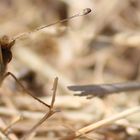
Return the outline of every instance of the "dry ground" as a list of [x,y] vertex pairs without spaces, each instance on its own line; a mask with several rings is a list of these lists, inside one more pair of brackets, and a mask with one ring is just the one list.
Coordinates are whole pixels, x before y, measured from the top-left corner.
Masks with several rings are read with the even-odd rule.
[[[60,19],[66,18],[71,15],[78,13],[83,9],[88,7],[93,10],[89,15],[77,18],[62,24],[56,25],[17,40],[12,50],[13,54],[13,60],[9,63],[7,71],[11,72],[19,78],[25,87],[29,89],[36,97],[41,98],[45,103],[50,103],[52,95],[52,91],[53,81],[55,77],[59,77],[58,88],[54,108],[60,111],[56,113],[47,120],[31,135],[26,139],[40,140],[53,139],[74,139],[69,135],[86,126],[136,106],[138,107],[140,102],[140,96],[139,91],[135,92],[124,92],[107,96],[103,99],[98,98],[88,99],[84,97],[79,97],[73,96],[73,92],[68,90],[66,86],[77,84],[92,84],[109,83],[133,81],[138,81],[140,77],[140,0],[79,0],[75,1],[59,0],[0,0],[0,35],[8,34],[11,38],[23,32],[30,31],[41,25],[48,24]],[[2,140],[17,140],[25,135],[43,116],[48,110],[47,108],[36,101],[21,90],[11,78],[7,78],[0,89],[0,135]],[[76,139],[85,140],[91,139],[94,140],[140,140],[140,113],[136,113],[131,115],[127,115],[122,119],[101,126],[101,127],[79,137]],[[140,111],[137,107],[136,112]],[[68,136],[67,138],[63,137]]]

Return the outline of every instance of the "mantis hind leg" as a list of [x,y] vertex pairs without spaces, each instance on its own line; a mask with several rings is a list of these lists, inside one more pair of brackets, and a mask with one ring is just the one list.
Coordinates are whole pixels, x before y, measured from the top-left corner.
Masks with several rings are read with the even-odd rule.
[[15,75],[10,72],[7,72],[2,78],[1,82],[0,80],[0,86],[6,78],[6,77],[11,76],[21,88],[23,91],[24,91],[33,98],[42,104],[49,108],[50,108],[50,105],[47,104],[35,96],[28,90],[23,86],[21,82],[17,79]]

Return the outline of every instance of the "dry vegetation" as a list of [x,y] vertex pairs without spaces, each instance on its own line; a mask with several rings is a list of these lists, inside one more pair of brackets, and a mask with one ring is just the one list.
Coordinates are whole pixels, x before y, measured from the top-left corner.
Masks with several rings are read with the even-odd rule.
[[[58,24],[17,40],[12,50],[13,54],[13,60],[9,63],[7,71],[12,72],[33,95],[39,98],[48,104],[52,104],[50,108],[43,105],[24,92],[16,83],[13,79],[9,77],[5,80],[0,89],[0,139],[5,140],[17,140],[21,138],[29,140],[37,140],[56,139],[71,140],[75,138],[81,140],[140,140],[140,96],[139,91],[130,91],[129,93],[124,91],[119,94],[112,94],[102,99],[100,98],[87,99],[84,97],[79,97],[73,96],[73,92],[67,89],[67,86],[78,84],[96,84],[135,81],[139,81],[140,75],[140,0],[134,0],[68,0],[0,0],[0,35],[7,35],[13,37],[23,32],[30,31],[41,25],[51,23],[54,21],[66,18],[71,15],[78,13],[83,9],[88,7],[92,9],[92,13],[69,21],[63,24]],[[32,127],[39,123],[41,119],[45,114],[44,122],[34,130],[32,134],[28,135]],[[55,91],[57,85],[55,80],[52,94],[51,90],[55,76],[59,78],[57,91]],[[54,97],[56,92],[57,94],[54,103]]]

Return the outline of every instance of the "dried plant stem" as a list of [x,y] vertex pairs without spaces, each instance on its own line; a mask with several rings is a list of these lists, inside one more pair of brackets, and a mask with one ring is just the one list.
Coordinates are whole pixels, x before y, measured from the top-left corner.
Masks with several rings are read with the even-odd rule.
[[57,86],[58,82],[58,78],[55,78],[53,86],[53,90],[52,88],[53,92],[51,104],[49,109],[49,113],[48,111],[41,120],[38,121],[40,122],[37,122],[24,136],[19,140],[26,140],[39,126],[46,120],[50,117],[56,112],[57,112],[54,108],[55,99],[56,95]]
[[38,123],[34,125],[25,135],[25,136],[20,139],[21,140],[25,140],[38,128],[41,124],[55,113],[56,112],[52,110],[48,110],[50,111],[46,114],[44,116],[39,122],[36,122]]
[[[69,111],[65,111],[64,113],[63,111],[64,118],[71,119],[72,121],[76,121],[78,119],[79,121],[83,121],[88,123],[92,121],[93,119],[93,118],[92,114],[87,113],[83,112]],[[33,121],[41,119],[44,114],[43,112],[37,112],[25,111],[21,111],[22,117],[26,119],[29,119]],[[18,115],[18,112],[16,110],[7,108],[5,107],[0,107],[0,115],[10,116],[17,115]],[[76,119],[75,117],[71,117],[73,116],[76,116],[77,115]],[[17,126],[19,126],[18,124]]]
[[7,136],[6,136],[1,130],[0,133],[0,139],[3,140],[12,140]]
[[79,137],[85,134],[95,130],[95,129],[105,126],[105,125],[113,123],[113,122],[123,118],[127,117],[132,114],[139,112],[140,112],[140,106],[139,106],[132,108],[117,114],[117,115],[112,116],[102,120],[95,123],[93,123],[85,127],[78,130],[74,133],[62,139],[65,140],[70,137],[74,138]]
[[[80,109],[80,108],[85,106],[85,105],[89,104],[89,101],[84,98],[82,98],[66,95],[67,96],[62,95],[58,95],[60,96],[57,96],[57,102],[56,100],[55,105],[59,108],[68,109],[66,108],[76,109]],[[28,106],[32,105],[32,107],[35,103],[33,99],[28,96],[27,96],[23,98],[22,95],[20,95],[15,97],[14,96],[13,100],[16,105],[16,106],[20,107],[24,107],[23,106],[27,108],[28,108]],[[51,99],[50,95],[49,97],[44,96],[44,97],[39,98],[45,102],[49,102]],[[41,104],[38,104],[38,107],[41,107]],[[74,103],[73,105],[71,102],[72,100]],[[1,106],[0,108],[2,108]]]
[[121,32],[123,33],[119,33],[111,37],[103,36],[97,36],[97,40],[101,42],[113,44],[122,45],[120,46],[135,47],[139,47],[140,41],[140,34],[137,32]]
[[[49,112],[45,114],[45,116],[34,126],[27,132],[23,138],[20,139],[23,140],[24,140],[28,138],[32,132],[34,132],[37,127],[41,125],[44,121],[53,115],[53,114],[57,111],[53,109],[55,100],[56,93],[58,81],[58,78],[55,78],[53,86],[53,94],[52,98],[51,105],[49,105],[44,102],[38,98],[33,95],[25,88],[24,87],[20,82],[12,73],[8,72],[3,76],[2,83],[3,81],[6,77],[11,76],[22,89],[32,97],[36,100],[44,105],[49,108]],[[4,136],[3,134],[2,136]]]
[[18,116],[11,122],[12,123],[8,125],[3,131],[6,133],[11,127],[22,119],[22,116]]
[[[20,113],[23,115],[21,116],[27,119],[40,119],[42,115],[43,117],[44,113],[40,112],[36,112],[24,111],[20,111]],[[0,107],[0,114],[7,116],[12,116],[19,115],[19,112],[15,110],[16,109],[11,109],[4,107]]]
[[[8,128],[9,128],[6,123],[3,119],[0,119],[0,127],[1,125],[0,134],[0,140],[2,139],[3,140],[7,140],[5,139],[12,140],[17,140],[17,136],[15,134],[10,131],[5,131],[7,127]],[[8,129],[7,128],[7,130],[8,130]],[[9,132],[10,132],[10,133],[9,134]],[[5,138],[4,139],[4,137],[5,137]]]

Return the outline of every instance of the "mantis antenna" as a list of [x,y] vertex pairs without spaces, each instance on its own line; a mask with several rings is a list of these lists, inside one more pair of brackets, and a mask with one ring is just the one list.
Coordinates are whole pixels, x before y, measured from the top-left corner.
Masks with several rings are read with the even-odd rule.
[[79,13],[69,17],[65,19],[60,20],[50,24],[46,25],[40,26],[33,30],[28,32],[24,32],[14,37],[13,36],[13,40],[16,40],[21,38],[25,36],[29,36],[28,35],[43,29],[57,24],[62,23],[63,23],[74,18],[78,18],[77,17],[86,15],[90,13],[91,11],[91,9],[90,8],[86,8],[84,9]]

